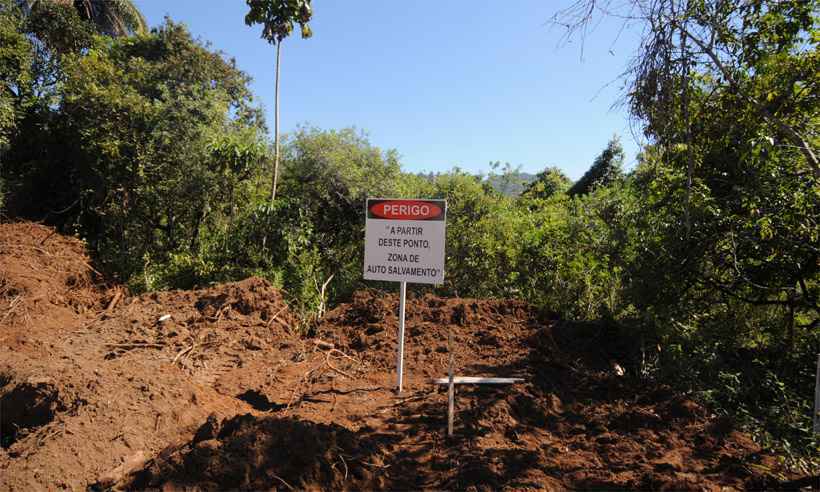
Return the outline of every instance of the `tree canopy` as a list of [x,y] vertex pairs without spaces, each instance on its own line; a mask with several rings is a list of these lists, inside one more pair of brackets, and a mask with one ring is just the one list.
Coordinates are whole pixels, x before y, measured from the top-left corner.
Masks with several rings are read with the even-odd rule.
[[606,186],[615,181],[622,178],[623,174],[623,170],[624,152],[618,137],[613,137],[609,142],[604,150],[597,156],[589,170],[575,183],[573,184],[567,192],[570,196],[581,195],[591,192],[595,187]]
[[83,19],[90,21],[95,25],[98,32],[112,36],[121,36],[137,34],[146,34],[148,30],[148,24],[144,17],[132,0],[18,0],[30,11],[49,7],[43,4],[55,4],[65,6],[72,6]]
[[557,194],[566,193],[572,185],[571,181],[558,167],[552,166],[537,174],[535,180],[528,184],[522,194],[525,197],[541,199],[547,199]]
[[308,24],[312,16],[311,0],[246,0],[249,10],[245,17],[245,23],[249,26],[260,23],[263,27],[262,37],[273,44],[278,44],[291,34],[295,23],[300,25],[302,38],[308,38],[313,35]]

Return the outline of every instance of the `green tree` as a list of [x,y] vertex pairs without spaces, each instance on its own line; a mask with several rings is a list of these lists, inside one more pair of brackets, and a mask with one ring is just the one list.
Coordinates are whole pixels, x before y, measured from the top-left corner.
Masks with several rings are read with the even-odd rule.
[[280,62],[281,42],[291,34],[295,21],[300,25],[302,38],[308,38],[313,35],[308,24],[312,16],[311,0],[246,0],[249,10],[245,17],[245,25],[263,24],[262,38],[276,46],[275,77],[274,150],[274,166],[270,199],[271,203],[275,202],[279,168],[279,94]]
[[523,197],[535,199],[547,199],[557,194],[566,193],[572,185],[571,181],[559,168],[552,166],[537,174],[535,180],[530,183],[525,189],[522,194]]
[[439,291],[445,294],[467,296],[509,295],[514,286],[516,276],[512,268],[520,243],[507,241],[506,237],[513,237],[519,223],[513,216],[517,213],[512,204],[512,199],[496,191],[490,182],[454,167],[450,172],[440,173],[433,178],[431,197],[447,199],[446,258],[445,283]]
[[[271,206],[267,196],[257,196],[251,206],[243,208],[227,238],[228,247],[214,259],[214,263],[239,267],[244,272],[260,273],[283,285],[293,298],[294,304],[310,312],[321,304],[322,286],[332,278],[325,288],[325,301],[342,297],[363,286],[361,278],[365,201],[368,196],[393,196],[415,192],[421,184],[402,175],[397,153],[392,150],[384,151],[371,145],[364,134],[353,129],[327,131],[303,126],[287,137],[283,150],[282,181],[283,196]],[[268,247],[260,247],[263,237],[268,237]]]
[[0,149],[0,164],[2,164],[2,156],[8,146],[22,115],[22,110],[26,102],[27,91],[32,81],[31,67],[34,57],[33,48],[24,31],[24,21],[20,10],[13,0],[0,0],[0,85]]
[[[820,168],[817,161],[820,48],[817,0],[764,0],[749,2],[663,0],[648,2],[578,1],[570,11],[578,16],[569,23],[572,30],[587,27],[597,13],[626,14],[616,7],[626,5],[631,22],[643,22],[646,27],[638,55],[628,71],[628,105],[653,145],[647,148],[633,177],[642,208],[631,220],[642,252],[629,267],[634,279],[627,294],[654,324],[673,348],[667,361],[674,375],[691,387],[708,387],[712,399],[763,426],[806,444],[812,439],[803,409],[811,405],[799,390],[812,384],[811,375],[802,369],[812,366],[820,341],[817,330],[820,293],[818,246],[820,239]],[[769,386],[781,389],[767,393],[768,403],[757,389]]]
[[570,196],[581,195],[589,193],[595,188],[601,186],[606,186],[613,182],[622,178],[623,174],[624,151],[617,136],[609,141],[606,148],[598,155],[590,168],[567,192]]
[[[707,76],[710,86],[734,93],[739,103],[754,111],[766,124],[768,134],[775,134],[800,151],[805,166],[820,180],[820,171],[814,127],[817,122],[804,111],[797,113],[784,109],[800,100],[811,100],[817,92],[817,14],[820,4],[817,0],[762,0],[751,2],[740,2],[673,0],[618,2],[613,1],[579,0],[570,7],[556,14],[553,21],[568,28],[567,37],[586,32],[597,15],[629,16],[630,22],[642,22],[646,27],[638,55],[626,73],[629,78],[629,99],[633,113],[640,118],[653,121],[653,134],[677,132],[685,140],[691,121],[687,107],[688,93],[699,74]],[[771,69],[785,68],[789,71],[780,71],[780,77],[771,77]]]
[[[790,320],[795,309],[817,310],[816,295],[818,218],[817,193],[820,176],[816,156],[816,135],[818,131],[818,74],[820,59],[817,17],[820,1],[696,2],[665,0],[635,5],[637,18],[650,25],[631,70],[629,102],[633,114],[644,122],[644,132],[658,143],[652,153],[663,163],[651,168],[682,170],[685,179],[667,181],[666,196],[679,195],[678,185],[685,190],[676,203],[684,203],[682,217],[670,202],[669,212],[680,218],[667,233],[682,249],[670,262],[687,267],[678,277],[689,285],[698,282],[724,295],[744,299],[754,305],[784,306]],[[591,20],[583,16],[577,27]]]
[[[48,220],[52,214],[49,210],[60,211],[70,204],[68,186],[55,188],[55,184],[63,183],[63,172],[58,167],[55,173],[43,173],[50,154],[62,145],[54,129],[61,102],[59,90],[64,79],[62,64],[64,55],[83,52],[93,44],[93,32],[91,24],[81,19],[72,5],[50,2],[38,3],[26,14],[18,0],[2,0],[3,38],[3,59],[4,89],[0,97],[4,115],[13,115],[13,125],[3,129],[5,145],[0,145],[0,157],[2,164],[0,175],[6,182],[8,213],[13,216],[29,217],[38,220]],[[47,189],[54,192],[45,199],[33,200],[27,194],[36,189]]]
[[115,38],[99,37],[87,52],[66,54],[61,60],[62,72],[56,106],[47,106],[42,130],[16,140],[9,152],[6,170],[21,187],[15,190],[15,200],[24,216],[41,218],[59,210],[63,213],[49,219],[65,229],[76,230],[86,237],[106,269],[119,275],[122,281],[138,279],[141,284],[148,284],[139,275],[148,264],[165,261],[170,253],[197,250],[203,222],[218,221],[230,215],[230,206],[225,206],[241,181],[247,180],[262,163],[264,126],[259,109],[254,107],[247,85],[249,78],[229,61],[193,40],[185,28],[169,21],[149,36]]
[[42,7],[46,3],[50,3],[74,7],[80,17],[93,23],[98,32],[111,36],[125,36],[137,34],[146,34],[148,30],[147,22],[132,0],[19,0],[30,12]]
[[320,259],[315,270],[305,279],[311,293],[318,294],[320,285],[333,274],[335,294],[349,293],[355,285],[360,285],[363,250],[362,240],[365,203],[368,196],[392,196],[396,194],[401,169],[398,155],[395,150],[384,151],[371,145],[365,134],[349,129],[334,131],[323,131],[313,128],[299,128],[289,139],[284,160],[283,187],[291,199],[285,209],[291,223],[295,223],[297,215],[310,223],[310,247],[317,248]]

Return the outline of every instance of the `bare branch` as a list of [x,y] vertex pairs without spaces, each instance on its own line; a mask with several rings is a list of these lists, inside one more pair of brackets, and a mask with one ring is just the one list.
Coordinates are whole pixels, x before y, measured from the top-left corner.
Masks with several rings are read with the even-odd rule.
[[[756,112],[799,150],[811,168],[815,179],[820,179],[820,165],[816,151],[811,142],[801,131],[774,113],[740,85],[738,78],[721,58],[721,54],[729,57],[736,56],[731,43],[720,36],[721,30],[732,23],[731,14],[737,12],[737,6],[728,11],[723,0],[707,1],[696,13],[690,10],[691,4],[682,0],[577,0],[568,7],[558,12],[551,18],[550,23],[564,27],[563,41],[567,42],[577,35],[581,38],[582,47],[598,16],[621,19],[625,22],[639,22],[645,26],[638,55],[624,74],[631,74],[631,89],[628,96],[632,101],[631,108],[632,114],[640,119],[654,118],[656,127],[661,128],[661,134],[667,133],[674,111],[673,105],[680,89],[674,65],[683,65],[683,82],[688,85],[688,74],[698,61],[709,60],[728,85],[753,107]],[[691,42],[697,49],[693,50],[686,44]],[[666,108],[658,113],[651,113],[659,108]],[[687,143],[692,139],[686,136]]]

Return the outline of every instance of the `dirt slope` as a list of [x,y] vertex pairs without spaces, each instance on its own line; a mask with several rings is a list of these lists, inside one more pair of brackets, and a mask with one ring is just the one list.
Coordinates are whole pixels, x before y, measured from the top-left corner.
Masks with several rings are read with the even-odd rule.
[[[96,279],[80,241],[55,234],[48,228],[30,224],[1,224],[0,229],[0,427],[0,490],[80,489],[119,474],[124,463],[135,467],[168,445],[189,438],[209,415],[228,417],[253,410],[251,406],[232,395],[220,394],[209,384],[216,375],[251,360],[272,343],[288,336],[284,328],[293,320],[277,290],[258,278],[206,290],[190,292],[167,292],[136,297],[124,297],[122,289],[103,290],[94,285]],[[159,321],[164,314],[172,314],[169,320]]]
[[[765,454],[747,437],[690,400],[611,371],[609,358],[616,357],[601,329],[545,319],[520,301],[410,297],[407,308],[406,381],[404,395],[394,395],[397,296],[364,291],[328,314],[310,339],[294,334],[295,321],[278,291],[263,280],[254,278],[197,291],[176,291],[128,297],[122,289],[102,289],[79,242],[30,223],[0,226],[0,490],[43,490],[99,488],[230,489],[458,489],[493,490],[502,488],[732,490],[774,485],[767,474],[778,470],[775,457]],[[455,439],[446,439],[446,393],[429,379],[446,375],[448,333],[453,333],[457,375],[521,376],[525,383],[503,387],[458,387]]]

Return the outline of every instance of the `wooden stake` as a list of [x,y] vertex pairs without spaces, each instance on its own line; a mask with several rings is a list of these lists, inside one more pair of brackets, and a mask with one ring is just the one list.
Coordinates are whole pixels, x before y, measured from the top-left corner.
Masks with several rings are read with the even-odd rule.
[[448,327],[448,342],[449,364],[448,401],[448,436],[452,437],[453,433],[454,415],[454,358],[452,343],[452,328]]

